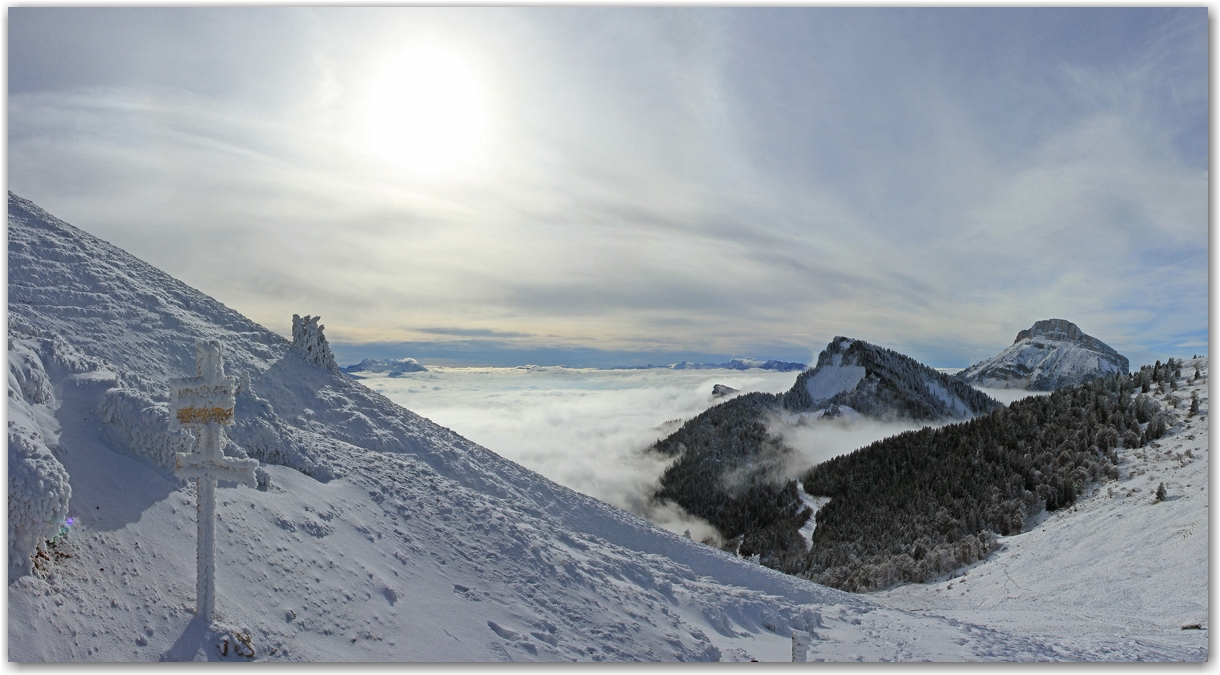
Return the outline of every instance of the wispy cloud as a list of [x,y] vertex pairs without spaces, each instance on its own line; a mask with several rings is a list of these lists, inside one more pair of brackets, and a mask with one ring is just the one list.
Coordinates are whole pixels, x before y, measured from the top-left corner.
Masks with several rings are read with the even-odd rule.
[[[844,333],[897,348],[939,365],[963,365],[998,351],[1035,319],[1066,317],[1140,362],[1171,355],[1207,336],[1207,9],[989,9],[298,8],[103,9],[16,8],[10,13],[9,180],[13,191],[152,262],[275,329],[295,313],[322,314],[333,339],[355,342],[497,339],[598,350],[759,354],[764,346],[805,353]],[[486,142],[474,160],[428,178],[387,164],[368,153],[362,109],[379,66],[402,49],[422,43],[450,49],[474,70],[487,105]]]

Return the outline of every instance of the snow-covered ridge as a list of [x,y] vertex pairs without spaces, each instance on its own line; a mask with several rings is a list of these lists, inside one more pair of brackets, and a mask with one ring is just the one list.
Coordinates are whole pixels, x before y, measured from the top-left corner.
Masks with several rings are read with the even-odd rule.
[[1128,374],[1129,360],[1098,339],[1086,334],[1071,322],[1061,319],[1037,321],[1031,328],[1019,332],[1013,344],[995,356],[966,368],[954,377],[979,387],[1026,389],[1040,391],[1049,391],[1060,387],[1077,385],[1090,380],[1115,374]]
[[843,406],[869,417],[926,420],[963,419],[995,409],[1000,405],[989,397],[958,380],[896,352],[846,337],[835,337],[819,355],[817,366],[800,374],[792,389],[783,398],[783,408],[792,412],[826,410]]

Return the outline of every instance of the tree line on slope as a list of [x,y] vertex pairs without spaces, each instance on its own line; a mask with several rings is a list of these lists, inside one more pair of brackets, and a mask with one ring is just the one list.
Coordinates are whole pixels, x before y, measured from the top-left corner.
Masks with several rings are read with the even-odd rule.
[[1089,484],[1117,478],[1117,449],[1141,446],[1162,436],[1173,420],[1154,398],[1141,392],[1144,382],[1176,382],[1178,368],[1172,360],[1129,376],[1116,375],[1014,402],[1005,409],[962,423],[934,429],[926,428],[893,436],[811,468],[801,479],[806,492],[832,498],[817,514],[817,526],[810,551],[796,554],[786,551],[763,557],[763,562],[786,572],[846,590],[873,590],[905,582],[922,582],[978,560],[990,553],[996,535],[1019,534],[1029,517],[1045,509],[1052,511],[1072,505]]
[[741,556],[759,555],[762,564],[828,585],[852,591],[879,589],[898,583],[925,581],[987,556],[997,535],[1021,532],[1028,518],[1045,508],[1052,511],[1072,504],[1088,484],[1116,478],[1117,449],[1137,447],[1164,434],[1172,419],[1145,390],[1175,388],[1181,365],[1171,360],[1126,376],[1116,375],[1018,402],[970,421],[937,429],[927,428],[887,438],[809,469],[800,479],[807,493],[833,498],[819,511],[810,551],[799,533],[811,513],[799,499],[795,482],[778,479],[775,470],[791,450],[766,430],[765,418],[781,397],[758,392],[712,407],[652,447],[677,459],[663,475],[657,498],[670,499],[715,526]]
[[[812,513],[799,498],[795,480],[781,480],[778,474],[791,450],[766,430],[766,415],[777,409],[780,395],[756,392],[740,396],[715,406],[686,422],[677,431],[653,445],[651,450],[677,459],[661,476],[660,487],[653,497],[659,500],[672,500],[692,514],[708,521],[728,540],[742,544],[740,552],[747,556],[765,550],[804,548],[803,540],[798,531]],[[777,536],[782,542],[769,542],[761,547],[756,539]]]

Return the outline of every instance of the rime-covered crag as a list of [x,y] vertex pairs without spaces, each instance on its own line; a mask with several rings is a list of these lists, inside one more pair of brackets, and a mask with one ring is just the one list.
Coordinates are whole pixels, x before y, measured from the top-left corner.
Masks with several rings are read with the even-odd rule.
[[1050,319],[1036,322],[1030,329],[1019,331],[1013,344],[997,355],[969,367],[954,376],[959,380],[975,386],[1050,391],[1060,387],[1077,385],[1091,380],[1116,374],[1126,375],[1129,371],[1129,360],[1098,339],[1086,334],[1075,324],[1062,319]]
[[836,337],[819,356],[817,366],[800,374],[791,390],[782,395],[752,393],[724,402],[687,421],[678,431],[654,444],[652,450],[677,459],[662,475],[655,499],[673,501],[691,513],[709,521],[741,554],[775,558],[805,550],[799,530],[811,513],[800,501],[795,481],[783,481],[776,468],[784,465],[792,451],[767,430],[768,417],[789,413],[841,414],[845,408],[872,418],[936,421],[968,418],[999,408],[1000,404],[980,392],[902,354],[858,340]]

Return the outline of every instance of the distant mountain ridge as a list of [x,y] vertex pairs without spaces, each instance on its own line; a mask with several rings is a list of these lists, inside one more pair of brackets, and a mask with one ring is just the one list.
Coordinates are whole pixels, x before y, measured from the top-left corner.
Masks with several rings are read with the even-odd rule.
[[773,359],[764,361],[746,357],[742,358],[734,358],[724,363],[696,363],[688,361],[684,361],[669,365],[621,366],[612,367],[611,370],[633,370],[656,369],[691,370],[714,369],[744,370],[759,369],[781,372],[804,370],[808,365],[796,362],[787,362]]
[[1091,380],[1116,374],[1127,375],[1129,371],[1129,360],[1100,340],[1084,333],[1075,323],[1062,319],[1039,320],[1030,328],[1019,332],[1013,344],[995,356],[973,365],[954,376],[958,380],[975,386],[1049,391],[1065,386],[1074,386]]
[[783,372],[802,370],[806,368],[806,364],[794,362],[787,362],[776,360],[763,361],[751,358],[735,358],[726,363],[716,364],[705,363],[700,364],[684,361],[673,365],[672,368],[676,370],[693,369],[725,369],[738,370],[759,369]]
[[427,372],[427,368],[413,358],[383,360],[367,358],[357,364],[340,368],[343,373],[354,374],[366,372],[377,373],[387,373],[392,376],[407,372]]

